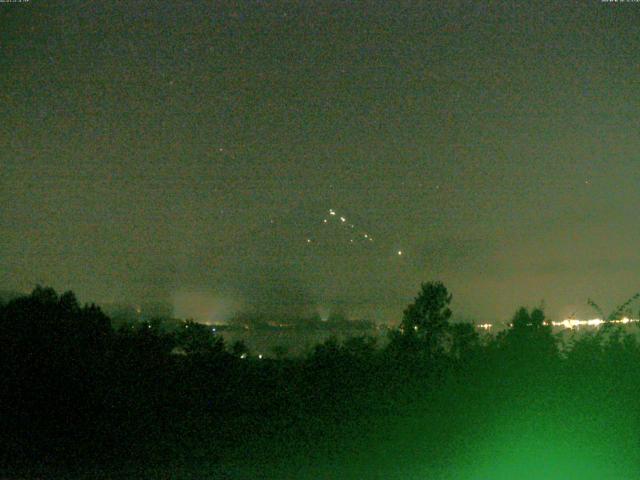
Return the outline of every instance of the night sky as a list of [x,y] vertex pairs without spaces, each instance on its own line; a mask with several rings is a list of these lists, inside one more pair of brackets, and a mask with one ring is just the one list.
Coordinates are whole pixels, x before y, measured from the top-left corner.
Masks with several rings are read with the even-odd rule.
[[479,321],[507,320],[517,306],[543,303],[554,320],[575,312],[581,317],[595,316],[585,301],[590,297],[609,309],[640,290],[640,3],[552,2],[270,2],[31,2],[0,4],[0,289],[28,291],[37,283],[77,292],[82,301],[111,302],[169,301],[179,306],[177,314],[188,314],[192,300],[207,309],[202,320],[220,320],[243,308],[285,311],[345,309],[351,316],[396,321],[423,281],[441,279],[454,295],[454,312]]

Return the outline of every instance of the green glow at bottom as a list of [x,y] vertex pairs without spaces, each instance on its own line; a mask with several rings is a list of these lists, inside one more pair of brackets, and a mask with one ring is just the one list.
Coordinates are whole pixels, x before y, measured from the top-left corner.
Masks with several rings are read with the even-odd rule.
[[564,419],[551,419],[540,413],[508,419],[492,431],[477,432],[467,444],[465,452],[457,457],[456,465],[452,469],[455,473],[450,477],[465,480],[500,480],[504,479],[541,480],[579,479],[584,480],[612,478],[617,480],[639,478],[640,471],[638,462],[638,435],[618,420],[608,424],[577,416]]

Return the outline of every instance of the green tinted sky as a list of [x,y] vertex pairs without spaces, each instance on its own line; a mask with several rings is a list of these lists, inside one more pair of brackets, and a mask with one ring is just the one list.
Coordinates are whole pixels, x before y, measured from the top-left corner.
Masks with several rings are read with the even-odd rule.
[[[399,313],[423,280],[442,279],[454,293],[456,311],[483,319],[508,316],[519,305],[545,301],[550,314],[558,317],[576,310],[588,315],[587,296],[611,307],[640,289],[638,206],[640,202],[640,4],[585,2],[58,2],[32,2],[0,4],[0,288],[29,289],[37,282],[77,291],[83,300],[172,299],[178,291],[203,290],[238,303],[346,303],[351,308]],[[347,224],[322,223],[330,207],[347,218]],[[373,235],[375,242],[362,242],[356,233]]]

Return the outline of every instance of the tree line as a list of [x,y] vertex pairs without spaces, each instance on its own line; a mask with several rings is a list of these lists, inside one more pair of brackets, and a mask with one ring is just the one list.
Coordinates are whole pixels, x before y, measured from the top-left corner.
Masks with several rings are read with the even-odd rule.
[[[135,466],[177,462],[225,462],[244,458],[268,462],[318,455],[352,461],[354,450],[382,468],[394,468],[398,458],[428,458],[435,466],[465,455],[464,439],[475,438],[493,427],[504,411],[546,416],[589,436],[600,418],[625,441],[640,424],[637,398],[640,382],[640,349],[635,336],[614,325],[563,340],[554,334],[541,308],[518,308],[506,329],[495,335],[480,334],[472,323],[451,323],[451,295],[441,282],[424,283],[383,346],[370,336],[353,337],[341,342],[333,337],[316,346],[306,356],[257,359],[242,343],[228,345],[207,326],[188,321],[177,331],[165,332],[157,320],[115,328],[97,305],[80,305],[71,291],[58,295],[52,288],[37,287],[31,294],[0,304],[0,466],[18,471],[130,465]],[[587,415],[583,424],[575,420],[575,409]],[[381,432],[389,433],[383,441],[377,439]]]

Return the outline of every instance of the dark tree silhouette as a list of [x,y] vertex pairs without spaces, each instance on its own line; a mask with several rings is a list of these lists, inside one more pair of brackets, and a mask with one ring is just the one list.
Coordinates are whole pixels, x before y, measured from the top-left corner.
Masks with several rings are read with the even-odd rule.
[[[79,433],[91,430],[96,423],[93,410],[97,398],[95,385],[100,382],[99,375],[106,370],[107,354],[113,335],[108,317],[95,305],[80,306],[72,292],[67,292],[59,296],[53,289],[37,286],[30,295],[13,299],[0,309],[0,338],[4,339],[0,353],[0,376],[2,383],[0,390],[0,415],[5,421],[3,429],[29,439],[27,454],[61,452],[70,448],[80,448]],[[3,443],[9,447],[13,443]]]
[[416,343],[414,340],[431,355],[444,352],[446,338],[449,327],[449,320],[452,314],[449,305],[453,297],[441,282],[428,282],[422,284],[420,292],[413,302],[405,309],[401,325],[401,329],[403,336],[407,337],[406,343]]
[[187,321],[179,331],[176,336],[177,344],[188,354],[220,354],[224,352],[225,348],[224,339],[208,326],[191,321]]
[[558,358],[558,349],[557,340],[552,333],[552,326],[545,321],[543,309],[535,308],[530,313],[526,307],[520,307],[513,316],[509,329],[500,333],[496,340],[500,347],[504,349],[508,357],[522,367],[527,368],[531,366],[538,368],[543,362],[550,362]]
[[248,347],[245,342],[241,340],[236,340],[231,346],[231,353],[235,356],[239,358],[245,358],[249,355],[250,351]]
[[376,344],[377,342],[375,338],[368,336],[358,336],[354,337],[350,337],[343,342],[342,348],[345,353],[352,358],[364,361],[368,361],[374,356],[376,349]]
[[275,358],[279,360],[283,360],[288,354],[289,353],[289,349],[287,346],[283,345],[276,345],[271,348],[271,350]]
[[449,329],[450,335],[450,340],[449,353],[453,358],[461,360],[466,360],[469,356],[478,351],[480,347],[480,337],[474,325],[470,323],[455,323],[450,325]]

